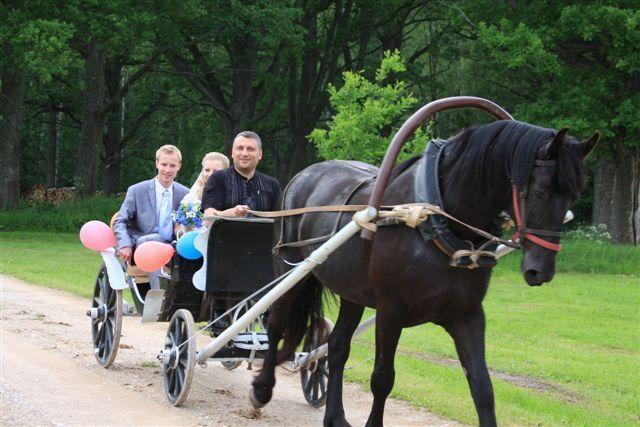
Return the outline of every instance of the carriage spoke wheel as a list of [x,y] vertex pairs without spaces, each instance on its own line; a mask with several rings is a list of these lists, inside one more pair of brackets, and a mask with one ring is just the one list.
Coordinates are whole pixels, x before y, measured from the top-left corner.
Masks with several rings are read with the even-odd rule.
[[112,364],[115,359],[117,353],[121,332],[123,309],[122,290],[114,290],[110,286],[106,268],[103,263],[96,279],[91,309],[86,313],[91,319],[92,340],[95,358],[102,367],[107,368]]
[[[243,315],[254,305],[253,301],[247,301],[244,305],[240,306],[233,314],[233,318],[232,322],[236,321]],[[259,316],[259,318],[248,326],[246,330],[248,332],[258,329],[261,331],[265,330],[263,321],[264,313]],[[220,362],[223,367],[228,370],[233,370],[241,366],[243,362],[240,360],[229,360],[227,361],[222,361]]]
[[163,367],[163,373],[165,392],[168,399],[174,406],[180,406],[187,398],[193,378],[196,355],[195,328],[192,314],[188,310],[182,309],[178,309],[174,314],[170,322],[166,336],[164,349],[161,356]]
[[[327,356],[319,359],[306,368],[300,369],[300,376],[303,393],[306,400],[312,407],[320,407],[324,405],[326,401],[327,388],[329,373],[328,360]],[[316,319],[317,324],[317,328],[310,328],[305,337],[303,343],[303,352],[309,352],[328,342],[329,336],[333,328],[333,324],[327,319]]]

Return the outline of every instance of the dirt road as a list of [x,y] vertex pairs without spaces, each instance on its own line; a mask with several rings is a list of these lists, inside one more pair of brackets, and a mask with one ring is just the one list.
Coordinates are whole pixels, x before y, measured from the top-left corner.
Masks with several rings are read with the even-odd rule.
[[[247,399],[254,371],[248,371],[245,364],[236,370],[228,371],[216,363],[210,363],[206,369],[196,367],[194,382],[186,404],[176,409],[168,403],[164,395],[161,368],[156,356],[163,344],[167,323],[141,324],[138,317],[125,317],[117,360],[107,371],[96,364],[90,341],[90,323],[85,314],[90,302],[59,291],[31,285],[11,277],[0,275],[0,425],[125,425],[246,426],[321,426],[324,408],[314,409],[305,402],[297,374],[291,374],[280,368],[272,402],[256,414]],[[432,414],[391,398],[386,407],[385,423],[390,426],[455,425]],[[370,392],[357,385],[345,384],[345,410],[352,425],[365,425],[371,402]]]

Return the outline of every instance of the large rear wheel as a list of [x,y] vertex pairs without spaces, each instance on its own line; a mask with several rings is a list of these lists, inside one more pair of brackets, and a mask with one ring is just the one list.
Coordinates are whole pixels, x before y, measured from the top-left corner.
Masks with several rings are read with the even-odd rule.
[[121,333],[123,309],[122,291],[112,289],[110,285],[106,267],[103,263],[100,269],[95,284],[91,309],[86,313],[91,319],[92,340],[95,358],[102,367],[107,368],[114,362],[117,352]]
[[195,331],[194,320],[191,312],[185,309],[178,309],[171,318],[166,336],[164,349],[162,355],[164,385],[167,398],[174,406],[180,406],[187,398],[193,378],[196,355]]
[[[326,402],[326,396],[329,372],[328,361],[328,357],[326,356],[312,363],[306,368],[300,369],[300,376],[303,393],[306,400],[310,405],[317,408],[323,406]],[[303,352],[309,352],[319,347],[328,342],[329,336],[333,328],[333,323],[324,317],[323,319],[315,319],[316,327],[310,327],[303,341]]]

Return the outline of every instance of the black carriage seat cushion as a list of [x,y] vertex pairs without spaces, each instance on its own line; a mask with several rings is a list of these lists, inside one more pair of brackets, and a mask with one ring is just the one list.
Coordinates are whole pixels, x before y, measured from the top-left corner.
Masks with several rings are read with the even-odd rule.
[[272,260],[272,253],[273,223],[269,222],[245,220],[241,221],[231,221],[221,220],[213,224],[208,243],[207,266],[207,279],[206,290],[219,297],[242,297],[247,296],[273,280],[274,276]]

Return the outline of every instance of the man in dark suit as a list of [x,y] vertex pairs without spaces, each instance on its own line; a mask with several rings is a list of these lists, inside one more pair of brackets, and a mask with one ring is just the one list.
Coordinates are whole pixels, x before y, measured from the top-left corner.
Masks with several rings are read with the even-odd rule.
[[[114,222],[114,231],[117,243],[116,247],[119,258],[130,263],[134,248],[145,242],[150,241],[170,242],[173,238],[173,223],[171,219],[171,213],[176,210],[181,200],[189,191],[186,187],[174,181],[181,166],[181,154],[178,148],[172,145],[165,145],[156,150],[156,167],[158,172],[157,176],[149,180],[135,184],[128,188],[125,199]],[[151,289],[159,289],[159,278],[160,270],[149,273],[150,285]]]

